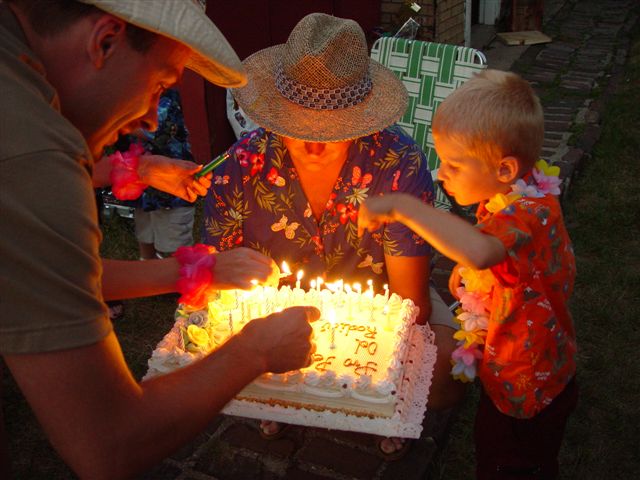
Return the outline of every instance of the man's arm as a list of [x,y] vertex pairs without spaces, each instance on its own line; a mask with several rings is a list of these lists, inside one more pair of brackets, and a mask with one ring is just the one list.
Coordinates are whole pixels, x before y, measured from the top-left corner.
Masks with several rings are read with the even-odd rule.
[[[160,260],[138,261],[113,260],[103,259],[102,293],[105,300],[126,299],[163,294],[176,291],[176,283],[179,277],[179,263],[174,257]],[[252,287],[251,281],[255,279],[261,284],[277,284],[279,271],[273,260],[266,256],[252,249],[241,247],[229,251],[217,253],[213,276],[214,286],[219,289],[229,289],[233,288],[248,289]]]
[[50,353],[6,355],[5,361],[56,450],[81,478],[101,479],[126,478],[145,469],[168,455],[200,432],[232,397],[248,383],[265,371],[281,372],[307,365],[311,347],[309,341],[311,328],[308,322],[319,318],[319,312],[314,308],[295,307],[267,317],[250,322],[241,332],[203,360],[167,375],[137,384],[126,364],[114,333],[94,345]]

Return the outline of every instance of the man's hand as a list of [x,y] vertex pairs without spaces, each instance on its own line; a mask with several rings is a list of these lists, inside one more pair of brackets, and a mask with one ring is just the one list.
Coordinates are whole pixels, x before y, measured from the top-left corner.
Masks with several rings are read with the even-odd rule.
[[138,173],[140,177],[140,181],[157,189],[171,194],[181,198],[189,202],[195,201],[198,196],[204,196],[211,185],[211,174],[205,175],[197,179],[193,176],[203,167],[191,161],[174,159],[160,155],[141,155],[139,162]]
[[395,221],[393,214],[396,198],[402,194],[392,194],[388,195],[370,197],[360,205],[358,213],[358,236],[361,237],[365,230],[374,231],[386,223]]
[[315,350],[315,345],[312,340],[313,331],[309,322],[317,320],[320,316],[320,311],[314,307],[295,306],[271,315],[253,320],[244,327],[239,335],[246,341],[245,346],[264,362],[264,372],[280,373],[305,367],[311,365],[311,356]]
[[240,247],[234,249],[222,252],[216,254],[216,264],[214,268],[214,285],[216,289],[250,289],[253,285],[250,280],[257,280],[259,284],[273,285],[277,286],[279,279],[279,269],[273,260],[257,251],[246,247]]

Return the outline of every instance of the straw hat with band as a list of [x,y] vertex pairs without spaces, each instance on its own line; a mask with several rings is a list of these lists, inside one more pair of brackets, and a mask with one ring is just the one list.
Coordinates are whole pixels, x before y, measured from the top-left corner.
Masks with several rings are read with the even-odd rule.
[[189,47],[193,53],[185,66],[196,72],[212,83],[225,87],[240,87],[246,83],[244,69],[237,55],[226,39],[205,13],[206,0],[79,0],[80,2],[92,5],[129,23],[172,39]]
[[407,90],[391,71],[369,57],[364,32],[355,21],[318,13],[305,16],[294,28],[286,43],[270,47],[253,54],[244,61],[249,81],[245,87],[233,90],[234,96],[241,107],[255,123],[277,134],[302,140],[318,142],[334,142],[354,139],[379,131],[396,122],[405,112],[407,105]]

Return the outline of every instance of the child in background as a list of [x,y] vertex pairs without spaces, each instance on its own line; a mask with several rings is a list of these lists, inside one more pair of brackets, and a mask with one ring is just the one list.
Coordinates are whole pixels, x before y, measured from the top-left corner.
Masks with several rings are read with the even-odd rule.
[[[193,226],[195,215],[195,205],[180,198],[153,188],[149,186],[143,193],[135,213],[135,228],[140,250],[141,259],[163,258],[171,255],[181,246],[189,246],[193,244]],[[163,92],[158,105],[158,129],[154,132],[143,131],[143,146],[151,153],[178,159],[194,161],[188,139],[188,132],[185,126],[179,93],[174,87]]]
[[575,330],[567,305],[575,279],[575,260],[558,201],[559,187],[558,168],[537,160],[541,150],[544,128],[542,106],[528,83],[513,73],[487,70],[467,82],[445,99],[436,112],[432,125],[436,150],[442,162],[438,174],[444,188],[462,205],[478,204],[476,227],[458,217],[420,202],[409,195],[393,194],[369,198],[359,210],[359,235],[366,229],[375,230],[384,222],[400,222],[408,226],[445,255],[457,262],[450,279],[450,290],[462,303],[456,317],[461,329],[454,335],[460,344],[452,356],[452,375],[465,382],[479,377],[482,389],[475,427],[477,479],[555,479],[558,471],[557,458],[567,419],[577,403]]

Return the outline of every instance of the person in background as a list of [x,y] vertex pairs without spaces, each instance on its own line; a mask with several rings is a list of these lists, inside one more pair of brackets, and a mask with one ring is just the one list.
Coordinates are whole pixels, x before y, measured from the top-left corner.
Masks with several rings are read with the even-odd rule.
[[458,264],[452,272],[449,288],[462,302],[458,319],[461,329],[454,335],[460,344],[452,354],[453,377],[468,382],[478,376],[482,387],[475,427],[475,445],[478,479],[554,479],[558,473],[558,455],[566,422],[577,403],[576,366],[576,336],[568,304],[576,273],[574,255],[557,197],[560,193],[559,167],[550,167],[543,161],[538,161],[543,141],[544,123],[542,108],[530,85],[516,74],[488,69],[467,82],[447,97],[439,107],[433,121],[435,147],[442,162],[438,174],[446,190],[463,206],[479,203],[476,227],[449,213],[435,209],[406,194],[392,194],[368,199],[359,210],[358,231],[375,230],[385,223],[401,222],[411,228]]
[[[124,201],[123,204],[135,208],[134,213],[135,236],[138,242],[140,260],[152,260],[170,257],[179,247],[193,245],[193,226],[195,214],[194,203],[150,186],[145,188],[139,198],[135,200]],[[158,108],[158,129],[154,132],[142,130],[120,137],[114,145],[105,150],[127,152],[133,144],[139,145],[146,153],[192,162],[193,158],[188,140],[188,132],[185,126],[179,92],[176,88],[168,88],[160,97]],[[124,314],[124,303],[120,300],[107,301],[109,316],[112,321],[122,318]],[[201,180],[199,184],[210,184],[208,178]],[[103,163],[109,163],[108,159]],[[193,169],[189,173],[193,175]]]
[[[135,208],[135,233],[138,241],[141,261],[169,257],[181,246],[193,245],[193,228],[195,209],[193,203],[171,194],[148,186],[134,204]],[[146,152],[156,155],[161,155],[171,158],[193,161],[193,157],[188,139],[188,132],[185,126],[179,91],[175,88],[168,88],[160,97],[158,109],[158,129],[153,132],[140,130],[122,138],[116,143],[115,148],[121,151],[127,151],[132,143],[138,143]]]
[[[99,254],[100,236],[93,186],[95,161],[118,136],[140,129],[156,131],[158,99],[163,91],[179,82],[184,68],[191,68],[212,82],[225,87],[240,86],[247,80],[238,57],[205,13],[202,2],[189,1],[87,0],[11,0],[0,3],[0,108],[3,112],[0,131],[0,205],[0,298],[0,354],[56,451],[79,477],[97,479],[129,478],[143,471],[195,437],[242,387],[264,372],[282,372],[308,365],[313,348],[309,322],[319,317],[317,309],[298,307],[252,321],[221,348],[197,363],[173,373],[139,383],[128,369],[103,299],[167,293],[185,284],[180,293],[189,294],[197,282],[198,288],[249,288],[252,277],[266,282],[279,272],[271,259],[246,248],[235,255],[213,254],[204,244],[186,248],[183,256],[151,262],[101,261]],[[166,161],[161,157],[129,155],[118,159],[110,169],[115,188],[136,191],[147,182],[164,190],[180,189],[189,198],[200,188],[192,175],[171,176],[171,169],[150,168]],[[7,464],[0,466],[4,478],[9,478]]]
[[[286,44],[277,45],[255,53],[243,62],[249,73],[248,85],[233,91],[237,103],[251,120],[262,127],[245,135],[229,149],[230,159],[215,171],[211,189],[205,200],[202,239],[222,251],[231,251],[240,246],[250,247],[271,257],[278,263],[285,260],[294,272],[301,268],[308,280],[319,276],[328,282],[340,279],[365,285],[370,278],[379,290],[387,283],[391,292],[413,300],[420,309],[417,323],[429,322],[436,335],[438,354],[428,406],[433,410],[450,408],[460,401],[465,388],[449,376],[450,356],[455,346],[453,317],[430,283],[431,246],[403,225],[392,225],[358,239],[356,228],[358,210],[364,199],[396,191],[405,192],[417,201],[431,203],[433,198],[433,184],[424,154],[416,143],[395,123],[407,108],[407,94],[402,82],[388,69],[369,58],[364,32],[356,22],[318,13],[305,16],[293,29]],[[406,452],[410,442],[393,438],[379,440],[380,453],[387,460],[397,459]],[[269,438],[277,437],[282,430],[277,423],[264,421],[260,426],[262,435]]]

